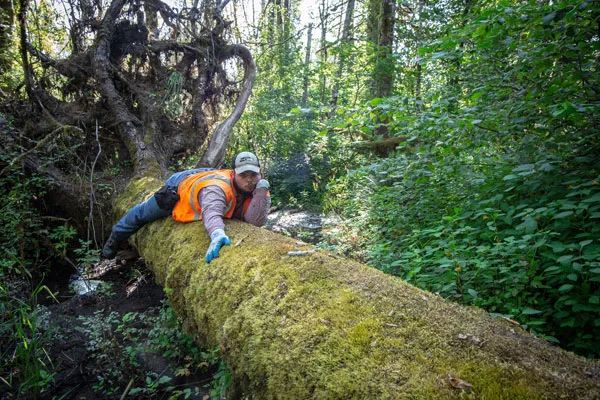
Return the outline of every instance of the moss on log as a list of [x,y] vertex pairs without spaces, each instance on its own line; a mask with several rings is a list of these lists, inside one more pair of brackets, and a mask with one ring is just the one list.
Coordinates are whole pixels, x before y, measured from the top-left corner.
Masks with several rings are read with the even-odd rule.
[[[267,399],[443,399],[448,398],[515,399],[600,398],[600,365],[548,344],[507,321],[493,317],[482,310],[457,305],[362,264],[322,251],[296,257],[288,255],[289,251],[308,249],[295,240],[239,222],[228,221],[226,229],[232,241],[209,266],[202,260],[209,241],[201,223],[179,224],[169,218],[146,226],[132,240],[154,272],[157,281],[164,286],[173,306],[202,344],[220,347],[237,383],[248,398]],[[161,186],[161,181],[144,178],[132,182],[117,204],[119,214]]]

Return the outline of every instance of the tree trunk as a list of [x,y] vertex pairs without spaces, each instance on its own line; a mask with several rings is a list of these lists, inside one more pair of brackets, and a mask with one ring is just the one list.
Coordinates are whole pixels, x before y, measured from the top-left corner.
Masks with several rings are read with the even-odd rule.
[[[368,23],[369,38],[371,42],[371,56],[373,65],[373,69],[371,77],[371,96],[375,98],[389,97],[392,93],[395,71],[395,62],[392,55],[394,34],[395,6],[393,0],[370,0],[369,7],[369,25]],[[379,122],[379,127],[375,129],[375,135],[384,138],[389,138],[389,131],[387,127],[388,120],[384,115]],[[377,152],[377,154],[384,157],[388,155],[390,151]]]
[[338,103],[340,83],[345,66],[347,55],[346,55],[349,50],[347,47],[350,42],[350,34],[353,24],[352,24],[355,1],[353,0],[348,0],[344,21],[342,35],[340,41],[340,51],[338,63],[338,68],[336,73],[334,86],[332,90],[332,115]]
[[[450,76],[448,85],[450,92],[447,96],[449,100],[448,109],[452,111],[457,111],[458,109],[457,94],[462,92],[460,78],[462,74],[462,64],[461,59],[464,46],[463,41],[459,41],[459,56],[449,62],[455,67],[454,73]],[[464,7],[461,14],[461,20],[458,27],[463,28],[467,22],[467,18],[473,5],[472,0],[464,0]]]
[[303,93],[301,105],[306,108],[308,101],[309,78],[310,66],[310,58],[312,39],[312,31],[313,25],[311,22],[308,26],[307,40],[307,44],[305,58],[303,84]]
[[[203,256],[209,241],[201,223],[179,224],[169,218],[149,224],[131,239],[154,273],[156,280],[163,285],[176,311],[201,344],[220,348],[224,359],[232,370],[235,386],[249,398],[268,399],[347,399],[450,398],[522,399],[566,398],[591,399],[600,397],[600,365],[555,347],[533,336],[506,320],[495,318],[480,309],[455,304],[357,262],[301,244],[295,240],[236,221],[228,221],[226,230],[232,241],[209,266],[204,263]],[[120,213],[161,187],[162,181],[146,177],[132,181],[116,204]],[[304,256],[292,256],[289,251],[307,250]]]
[[14,14],[13,5],[11,0],[0,0],[0,74],[4,74],[8,72],[12,64],[12,60],[9,54],[10,49],[12,46],[12,36],[14,24]]
[[286,60],[290,57],[290,51],[292,24],[292,6],[290,0],[284,0],[280,10],[282,17],[283,22],[281,28],[281,38],[280,40],[283,44],[282,48],[283,50],[283,54]]
[[[419,59],[416,64],[416,78],[414,96],[415,94],[415,110],[420,114],[422,103],[421,93],[422,79],[422,65]],[[416,34],[415,47],[415,53],[418,53],[418,49],[422,44],[423,16],[422,17],[424,3],[423,0],[419,0],[417,14],[419,17]]]
[[21,61],[25,79],[25,86],[28,97],[36,110],[38,106],[33,90],[33,82],[32,69],[28,59],[27,44],[27,15],[29,4],[28,0],[20,0],[20,4],[18,16],[20,33],[20,49]]
[[262,6],[262,11],[266,14],[267,26],[267,37],[268,49],[272,49],[274,42],[274,28],[276,23],[275,20],[275,3],[271,4],[271,1],[268,1],[266,5]]
[[395,17],[394,2],[391,0],[370,0],[369,4],[368,31],[368,36],[371,43],[371,56],[373,65],[373,69],[371,77],[371,97],[386,97],[390,95],[393,86],[394,74],[394,61],[392,57],[394,25]]
[[328,56],[326,39],[328,20],[329,13],[327,9],[328,5],[326,0],[322,0],[319,9],[320,24],[321,28],[320,45],[319,53],[320,53],[320,83],[319,87],[320,97],[321,104],[325,102],[325,95],[327,83],[326,71],[327,56]]

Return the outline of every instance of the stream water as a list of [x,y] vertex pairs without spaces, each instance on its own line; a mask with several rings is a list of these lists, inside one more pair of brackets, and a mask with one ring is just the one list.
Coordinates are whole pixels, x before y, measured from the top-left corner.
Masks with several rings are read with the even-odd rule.
[[270,230],[305,241],[309,243],[315,244],[323,239],[323,231],[334,227],[340,223],[340,219],[332,215],[326,215],[319,213],[310,211],[293,209],[278,210],[269,214],[265,227]]

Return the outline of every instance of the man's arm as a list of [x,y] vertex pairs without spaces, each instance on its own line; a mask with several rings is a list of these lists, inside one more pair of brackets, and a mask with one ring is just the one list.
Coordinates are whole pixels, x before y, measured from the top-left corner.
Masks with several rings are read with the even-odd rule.
[[259,227],[265,224],[271,204],[271,200],[269,192],[269,184],[267,180],[261,179],[257,185],[253,193],[253,196],[248,207],[248,208],[244,214],[244,221]]
[[218,186],[207,186],[200,191],[199,196],[199,201],[202,211],[202,219],[207,232],[208,232],[209,236],[217,229],[224,229],[225,224],[223,220],[226,208],[226,199],[224,191]]
[[204,225],[211,239],[211,241],[205,257],[206,262],[209,263],[218,256],[221,246],[230,244],[230,240],[224,231],[224,223],[223,219],[226,208],[226,197],[224,192],[219,186],[207,186],[200,191],[199,196],[199,200],[202,210],[202,217]]

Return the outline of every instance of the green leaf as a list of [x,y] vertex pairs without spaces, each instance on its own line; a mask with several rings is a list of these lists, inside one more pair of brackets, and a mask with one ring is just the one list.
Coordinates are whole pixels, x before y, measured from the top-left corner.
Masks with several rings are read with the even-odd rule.
[[521,164],[513,169],[512,172],[516,172],[531,171],[534,169],[534,165],[532,164]]
[[596,305],[582,304],[575,304],[572,308],[574,312],[592,312],[596,313],[596,312],[600,311],[600,306]]
[[542,313],[544,311],[534,309],[532,308],[526,307],[522,310],[522,314],[529,315],[533,315]]
[[549,244],[549,245],[555,253],[560,253],[567,249],[567,248],[563,243],[555,241],[554,241]]
[[[480,98],[483,94],[483,92],[481,91],[476,91],[470,96],[470,100],[473,101],[475,101]],[[479,120],[480,122],[482,121],[480,120]],[[474,121],[473,123],[475,123]]]
[[567,275],[567,279],[568,279],[572,281],[577,281],[578,278],[577,274],[572,273]]
[[542,21],[544,25],[548,25],[549,24],[553,21],[556,16],[557,13],[555,12],[551,12],[543,17]]
[[574,286],[575,285],[569,284],[565,284],[560,287],[559,287],[558,291],[561,292],[566,292],[571,290]]
[[503,177],[504,182],[505,181],[516,179],[518,178],[518,176],[513,174],[510,174]]
[[573,255],[566,255],[559,257],[557,260],[560,264],[565,265],[569,264],[572,259],[573,259]]
[[531,321],[528,321],[527,324],[529,326],[538,326],[546,324],[547,322],[543,320],[535,320]]
[[600,304],[600,296],[596,295],[589,297],[589,303],[592,304]]
[[448,52],[444,51],[440,51],[442,52],[436,52],[432,54],[431,59],[431,60],[435,60],[438,59],[443,58],[448,55]]
[[528,217],[527,217],[522,224],[521,224],[516,228],[525,230],[526,233],[532,233],[536,230],[538,226],[537,222],[534,218]]
[[594,195],[583,200],[582,202],[586,203],[599,202],[600,202],[600,192]]
[[600,245],[594,244],[590,244],[583,248],[583,258],[586,260],[590,260],[590,261],[598,259],[600,259]]
[[544,272],[549,273],[556,273],[560,271],[561,269],[560,267],[556,266],[550,266],[544,270]]
[[568,216],[573,215],[573,211],[564,211],[562,212],[557,214],[552,218],[555,219],[559,219],[564,218]]
[[474,298],[478,296],[478,292],[473,289],[469,288],[468,290],[467,288],[467,292]]

